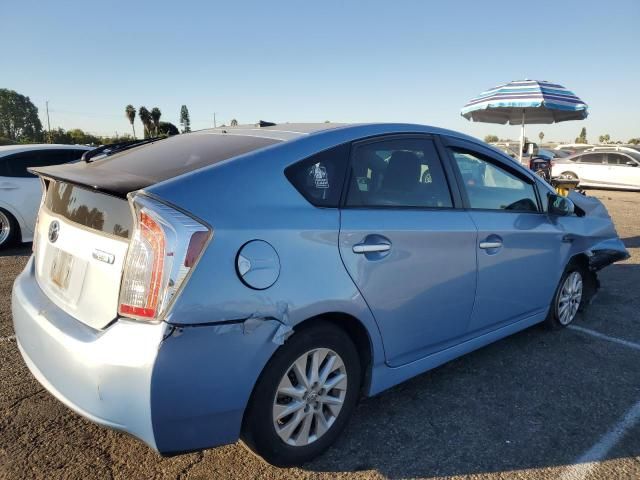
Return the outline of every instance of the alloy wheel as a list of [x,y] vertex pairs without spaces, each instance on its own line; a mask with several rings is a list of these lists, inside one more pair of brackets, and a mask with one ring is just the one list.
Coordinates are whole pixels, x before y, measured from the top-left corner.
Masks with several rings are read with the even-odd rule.
[[4,244],[7,240],[11,233],[11,225],[8,216],[4,212],[0,211],[0,246]]
[[287,370],[277,388],[273,404],[273,423],[277,434],[288,445],[299,447],[309,445],[323,436],[335,422],[344,404],[348,383],[347,372],[342,358],[331,349],[319,348],[303,353]]
[[561,325],[565,326],[572,322],[576,315],[581,303],[583,292],[583,283],[582,276],[579,271],[572,271],[566,278],[559,293],[556,308],[556,315]]

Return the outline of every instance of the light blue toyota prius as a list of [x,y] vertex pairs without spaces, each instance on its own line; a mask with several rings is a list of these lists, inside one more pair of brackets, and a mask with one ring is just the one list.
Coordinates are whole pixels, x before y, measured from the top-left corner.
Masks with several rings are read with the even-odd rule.
[[628,256],[605,208],[598,200],[575,193],[566,198],[557,195],[549,185],[499,151],[471,137],[446,130],[410,124],[273,124],[262,122],[254,126],[221,128],[93,150],[77,164],[32,169],[41,179],[44,191],[36,228],[33,256],[15,282],[11,301],[18,347],[33,376],[63,403],[94,422],[131,433],[165,456],[241,441],[274,465],[298,465],[320,454],[339,437],[361,396],[370,396],[464,354],[543,321],[554,327],[567,326],[598,290],[597,270]]

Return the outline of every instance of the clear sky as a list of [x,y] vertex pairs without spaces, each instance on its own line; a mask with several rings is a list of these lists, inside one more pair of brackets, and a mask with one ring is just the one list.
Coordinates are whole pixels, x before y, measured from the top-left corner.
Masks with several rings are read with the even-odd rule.
[[458,130],[480,137],[490,133],[518,139],[519,127],[469,123],[458,113],[467,100],[493,85],[524,78],[554,81],[572,90],[591,107],[587,121],[528,126],[528,135],[534,137],[542,130],[546,140],[573,140],[584,125],[591,141],[608,132],[614,140],[640,137],[640,0],[578,1],[391,1],[203,1],[199,2],[73,1],[3,1],[0,41],[1,48],[0,85],[29,96],[39,108],[43,124],[45,100],[49,100],[52,127],[79,128],[107,136],[131,131],[123,109],[129,103],[162,109],[162,119],[177,124],[181,104],[188,105],[194,129],[212,127],[214,111],[220,124],[236,117],[240,123],[252,123],[260,119],[279,122],[335,121],[340,122],[395,121],[429,124]]

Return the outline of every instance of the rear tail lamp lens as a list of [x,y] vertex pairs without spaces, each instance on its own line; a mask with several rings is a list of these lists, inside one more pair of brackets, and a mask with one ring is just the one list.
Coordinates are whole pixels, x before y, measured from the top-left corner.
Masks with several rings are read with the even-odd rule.
[[118,311],[120,315],[140,320],[158,320],[164,315],[199,259],[212,235],[211,230],[202,223],[163,203],[145,196],[137,195],[131,201],[135,217],[134,233],[131,238],[122,278]]

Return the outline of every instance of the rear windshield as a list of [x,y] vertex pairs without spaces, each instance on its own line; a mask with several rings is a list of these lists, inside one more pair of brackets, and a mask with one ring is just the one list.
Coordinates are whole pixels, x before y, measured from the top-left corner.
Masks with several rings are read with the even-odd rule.
[[109,234],[124,238],[129,238],[133,223],[132,214],[128,202],[122,199],[82,188],[68,183],[52,181],[49,186],[44,204],[52,213],[57,214],[70,221],[100,232]]

